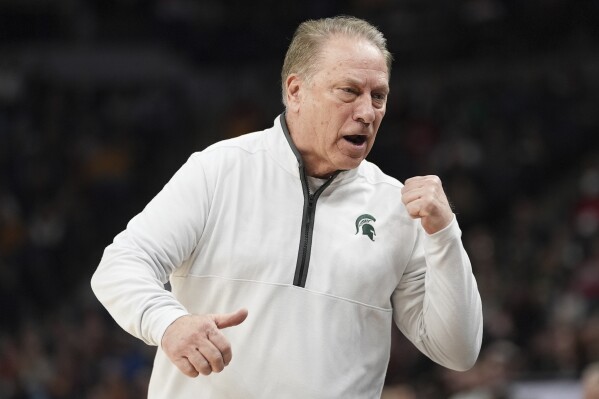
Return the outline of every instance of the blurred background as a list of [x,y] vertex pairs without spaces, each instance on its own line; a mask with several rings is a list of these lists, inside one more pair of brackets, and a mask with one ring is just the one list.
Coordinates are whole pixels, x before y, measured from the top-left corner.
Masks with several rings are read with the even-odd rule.
[[533,399],[582,397],[583,374],[598,381],[599,336],[599,0],[305,0],[301,2],[189,0],[1,0],[0,5],[0,398],[144,398],[155,348],[146,346],[117,327],[91,293],[88,282],[106,246],[162,187],[190,154],[216,141],[270,126],[281,110],[279,73],[286,48],[299,21],[346,13],[364,18],[381,28],[395,57],[388,111],[369,159],[400,181],[417,174],[439,174],[455,207],[483,300],[485,323],[483,348],[476,366],[465,374],[444,370],[423,356],[395,330],[384,399]]

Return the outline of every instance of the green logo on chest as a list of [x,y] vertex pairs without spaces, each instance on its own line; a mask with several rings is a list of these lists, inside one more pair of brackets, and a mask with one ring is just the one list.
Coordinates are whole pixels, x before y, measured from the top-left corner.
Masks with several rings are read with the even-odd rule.
[[362,234],[368,236],[373,242],[375,234],[376,236],[375,230],[371,223],[377,221],[374,217],[368,214],[363,214],[358,217],[355,222],[356,228],[356,235],[362,229]]

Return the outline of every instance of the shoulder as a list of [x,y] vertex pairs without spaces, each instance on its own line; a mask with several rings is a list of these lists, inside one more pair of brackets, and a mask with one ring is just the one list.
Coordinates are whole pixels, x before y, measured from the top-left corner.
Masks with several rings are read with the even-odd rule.
[[214,165],[223,162],[227,163],[231,161],[239,161],[244,158],[243,155],[252,155],[262,152],[266,149],[265,140],[266,133],[269,129],[248,133],[234,138],[222,140],[211,145],[200,151],[195,152],[191,155],[190,160],[208,165],[210,164]]
[[262,150],[265,148],[264,143],[264,138],[266,133],[269,129],[265,130],[245,134],[234,138],[223,140],[211,145],[201,152],[206,154],[214,152],[235,152],[242,151],[250,153],[254,153]]
[[358,168],[358,175],[363,179],[370,184],[375,185],[380,185],[381,187],[385,187],[392,190],[401,190],[403,184],[398,180],[386,174],[375,164],[371,162],[364,160]]

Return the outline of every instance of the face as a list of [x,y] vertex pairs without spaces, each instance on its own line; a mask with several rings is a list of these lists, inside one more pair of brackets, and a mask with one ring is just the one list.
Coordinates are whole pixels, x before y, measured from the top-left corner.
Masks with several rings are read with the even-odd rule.
[[387,66],[384,57],[378,48],[367,41],[335,36],[325,44],[317,68],[317,72],[308,81],[292,74],[287,80],[287,116],[292,138],[301,153],[309,175],[317,177],[325,177],[338,170],[345,170],[356,168],[369,153],[375,140],[378,129],[385,113],[387,96],[389,91]]

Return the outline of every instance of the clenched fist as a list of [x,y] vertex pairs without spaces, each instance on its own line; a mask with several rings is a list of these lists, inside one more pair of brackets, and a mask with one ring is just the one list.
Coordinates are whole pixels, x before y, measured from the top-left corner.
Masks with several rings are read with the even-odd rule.
[[406,180],[402,189],[402,201],[411,217],[415,219],[419,218],[424,229],[429,234],[433,234],[448,226],[453,219],[453,212],[444,192],[441,181],[437,176],[430,175],[428,176],[417,176]]
[[234,313],[224,314],[189,315],[178,318],[166,329],[162,339],[162,349],[172,362],[186,375],[190,377],[196,377],[200,374],[208,375],[214,372],[220,372],[228,365],[232,358],[232,352],[230,344],[220,330],[225,328],[240,325],[246,318],[248,313],[246,309],[241,309]]

